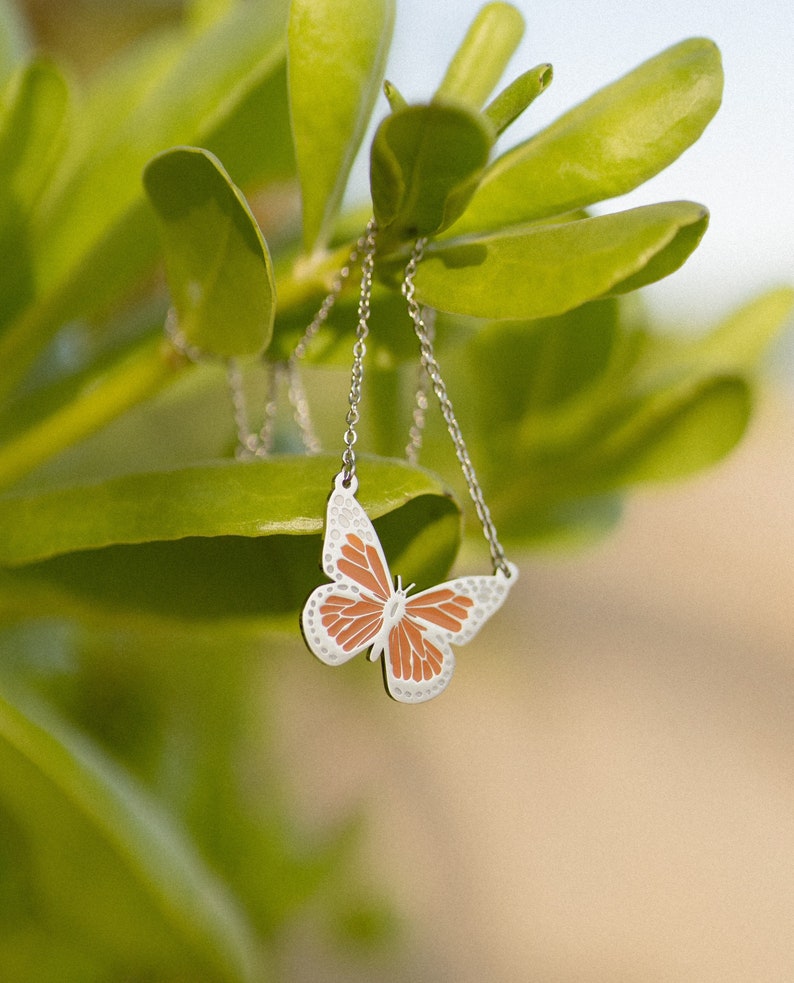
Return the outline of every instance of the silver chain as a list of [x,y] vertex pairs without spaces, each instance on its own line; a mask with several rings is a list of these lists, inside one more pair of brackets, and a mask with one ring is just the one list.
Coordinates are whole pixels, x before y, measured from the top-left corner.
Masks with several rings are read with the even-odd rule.
[[238,360],[234,358],[228,358],[226,366],[226,373],[227,383],[233,410],[233,414],[237,435],[237,446],[234,454],[238,460],[247,460],[259,454],[260,444],[256,435],[251,431],[243,375]]
[[353,362],[351,370],[351,385],[348,399],[349,407],[346,417],[347,428],[344,437],[345,449],[342,456],[343,472],[343,484],[348,487],[355,475],[356,459],[354,448],[357,438],[356,427],[360,418],[359,407],[361,399],[364,368],[364,357],[366,353],[366,340],[368,336],[375,251],[375,239],[377,228],[374,218],[371,218],[358,245],[358,250],[361,254],[361,277],[356,338],[353,348]]
[[[297,362],[305,356],[308,346],[327,320],[356,262],[361,256],[361,275],[356,338],[354,345],[343,456],[343,483],[348,487],[356,474],[355,446],[360,413],[366,344],[369,332],[377,227],[373,217],[346,262],[334,279],[330,291],[285,364],[288,377],[288,396],[306,451],[317,454],[320,446],[311,422],[305,391],[297,370]],[[427,242],[425,237],[416,240],[404,274],[402,291],[420,345],[422,377],[428,379],[436,395],[473,503],[489,548],[494,569],[510,577],[511,571],[488,508],[435,356],[433,312],[428,310],[424,314],[416,299],[414,279]],[[250,431],[243,375],[238,360],[227,359],[227,379],[238,438],[237,458],[248,458],[267,455],[272,448],[279,366],[271,364],[269,372],[270,385],[263,426],[259,435]],[[406,454],[410,463],[416,463],[421,445],[427,407],[426,383],[419,382]],[[188,343],[178,326],[175,310],[170,308],[164,329],[175,347],[194,362],[202,359],[202,353]]]
[[[347,262],[333,279],[331,289],[286,362],[273,363],[264,358],[264,366],[267,379],[266,398],[262,427],[257,435],[251,429],[243,373],[237,360],[231,357],[227,362],[227,379],[237,436],[237,446],[235,454],[238,459],[250,459],[254,457],[267,457],[273,449],[278,408],[278,392],[284,372],[287,376],[287,394],[304,448],[310,454],[320,453],[321,445],[312,422],[307,396],[298,368],[298,363],[306,354],[309,345],[327,320],[357,260],[363,238],[352,251]],[[166,332],[176,347],[195,362],[202,358],[201,352],[187,344],[176,324],[175,312],[171,309],[166,324]]]
[[304,450],[309,454],[318,454],[321,450],[321,445],[313,425],[305,389],[296,363],[291,358],[285,362],[272,362],[265,359],[264,366],[267,376],[267,398],[262,426],[258,435],[255,439],[255,456],[265,458],[273,452],[279,405],[279,394],[286,376],[287,399],[292,407],[293,419],[298,429]]
[[266,385],[265,389],[266,395],[262,426],[259,432],[255,454],[259,457],[267,457],[272,453],[275,441],[275,431],[278,412],[279,363],[264,360],[264,367],[266,378]]
[[[235,358],[225,359],[227,387],[229,391],[237,437],[235,455],[238,460],[250,459],[259,453],[260,445],[256,434],[251,433],[243,375],[239,361]],[[210,357],[197,347],[189,343],[179,326],[176,310],[173,306],[168,309],[164,326],[165,334],[173,346],[184,356],[196,364],[210,361]]]
[[[428,406],[428,394],[429,378],[424,361],[422,356],[417,369],[416,391],[408,442],[405,449],[406,458],[411,465],[418,465],[420,452],[423,444],[423,437]],[[424,315],[426,328],[431,345],[434,337],[434,311],[426,310]]]
[[341,268],[332,281],[331,290],[325,298],[317,312],[290,356],[290,361],[298,361],[304,357],[310,343],[320,330],[327,320],[365,244],[365,236],[362,236],[352,250],[345,265]]
[[422,362],[435,392],[472,500],[490,550],[494,571],[501,570],[509,579],[511,572],[489,511],[449,396],[434,351],[431,328],[426,325],[421,309],[415,297],[414,280],[418,266],[423,256],[427,240],[423,237],[416,240],[408,263],[405,269],[402,289],[420,346]]
[[297,361],[293,354],[286,365],[288,399],[293,411],[293,418],[300,434],[303,446],[308,454],[319,454],[322,448],[320,441],[313,424],[310,412],[306,391],[297,365]]
[[287,395],[304,448],[310,454],[318,454],[322,448],[312,420],[306,391],[297,365],[306,355],[309,345],[325,324],[357,260],[364,241],[362,236],[351,252],[345,265],[339,270],[332,281],[331,288],[317,312],[286,361],[277,363],[267,362],[268,371],[268,400],[266,406],[263,426],[259,435],[255,453],[259,456],[266,456],[272,451],[276,418],[278,410],[278,389],[284,372],[287,378]]

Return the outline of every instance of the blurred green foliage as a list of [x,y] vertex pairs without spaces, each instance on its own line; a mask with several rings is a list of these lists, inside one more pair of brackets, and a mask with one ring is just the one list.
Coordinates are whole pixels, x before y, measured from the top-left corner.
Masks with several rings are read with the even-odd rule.
[[[334,930],[362,945],[383,937],[389,914],[346,878],[355,823],[321,837],[300,829],[258,747],[267,738],[257,674],[316,582],[324,501],[338,463],[356,295],[349,286],[307,356],[303,377],[321,435],[333,454],[308,457],[288,413],[278,417],[277,456],[234,462],[235,428],[225,381],[229,358],[251,391],[291,352],[354,245],[369,212],[340,215],[343,192],[382,82],[394,15],[394,3],[193,1],[105,55],[78,80],[36,50],[35,35],[12,0],[0,0],[0,527],[0,973],[19,981],[258,980],[270,978],[283,932],[313,899],[323,898]],[[676,270],[696,248],[709,220],[703,205],[675,201],[590,217],[586,208],[639,186],[697,140],[721,102],[719,53],[710,41],[690,39],[656,56],[518,146],[493,159],[494,140],[551,82],[550,65],[532,68],[486,105],[523,30],[517,10],[500,2],[483,9],[427,104],[407,106],[395,85],[371,147],[372,208],[381,226],[362,432],[361,499],[403,575],[421,585],[443,577],[460,545],[460,510],[446,489],[461,480],[438,419],[430,423],[424,451],[437,474],[398,461],[410,421],[418,354],[398,288],[413,236],[432,236],[416,279],[419,300],[438,309],[438,351],[498,527],[509,541],[531,547],[601,534],[618,518],[621,496],[633,483],[680,478],[720,459],[738,442],[750,418],[758,361],[790,313],[793,292],[784,288],[759,297],[709,333],[671,337],[656,333],[631,292]],[[177,312],[182,348],[162,334],[169,303]],[[155,273],[162,259],[169,291]]]

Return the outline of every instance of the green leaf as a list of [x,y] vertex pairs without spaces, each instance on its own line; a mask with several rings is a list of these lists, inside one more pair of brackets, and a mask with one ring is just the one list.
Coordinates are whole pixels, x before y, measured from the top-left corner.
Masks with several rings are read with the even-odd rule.
[[0,118],[0,255],[4,256],[0,269],[0,327],[22,310],[35,294],[35,276],[30,227],[32,211],[54,168],[63,143],[68,97],[66,82],[56,68],[47,61],[37,60],[19,69],[7,88]]
[[70,318],[87,315],[103,307],[137,282],[143,270],[151,269],[157,253],[158,235],[152,211],[144,197],[140,174],[149,159],[164,149],[181,144],[199,145],[239,108],[253,88],[280,69],[284,54],[285,0],[270,4],[236,4],[229,14],[187,45],[178,60],[141,97],[119,126],[112,127],[107,141],[87,149],[85,162],[64,182],[57,181],[57,188],[36,215],[33,244],[37,301],[0,337],[0,361],[6,368],[0,379],[0,391],[9,392],[58,327]]
[[493,126],[497,135],[501,134],[511,123],[517,119],[532,102],[548,88],[553,78],[553,70],[550,64],[544,63],[522,74],[508,86],[484,109],[483,113]]
[[9,486],[54,456],[99,430],[131,408],[150,398],[173,379],[185,365],[185,360],[175,356],[173,347],[159,334],[125,350],[109,363],[93,364],[89,369],[54,386],[36,393],[21,403],[16,403],[0,416],[0,433],[5,439],[0,445],[0,489]]
[[745,431],[752,409],[751,392],[746,380],[733,376],[716,376],[674,385],[644,397],[622,424],[617,425],[593,451],[596,458],[593,475],[597,482],[599,475],[625,483],[669,481],[689,475],[718,461],[734,447]]
[[627,332],[621,328],[620,299],[610,298],[583,305],[559,316],[525,323],[510,321],[494,322],[475,335],[467,348],[466,372],[472,386],[477,379],[479,397],[488,410],[481,434],[484,440],[494,431],[519,426],[532,426],[538,436],[542,433],[550,437],[550,442],[562,440],[596,412],[605,398],[613,400],[625,385],[626,376],[636,361],[637,344],[627,343]]
[[75,103],[68,140],[58,168],[57,181],[46,202],[48,212],[71,191],[77,191],[83,176],[92,173],[97,155],[104,156],[126,127],[129,116],[137,112],[146,100],[151,99],[186,54],[188,42],[182,33],[172,28],[147,34],[125,47],[87,80]]
[[785,327],[794,310],[794,290],[790,287],[778,287],[760,294],[733,312],[721,323],[704,335],[691,339],[662,337],[654,340],[653,350],[649,354],[647,372],[650,378],[664,377],[674,371],[688,371],[701,374],[708,372],[718,373],[755,372],[761,359],[773,341]]
[[479,110],[498,82],[523,35],[524,21],[520,12],[510,4],[502,2],[494,2],[486,5],[480,10],[450,64],[434,97],[434,101],[459,103],[473,110]]
[[618,515],[616,494],[634,484],[678,479],[709,466],[724,457],[743,435],[752,409],[753,380],[763,348],[784,325],[794,294],[781,288],[761,296],[709,333],[699,337],[651,334],[639,312],[619,297],[596,301],[557,317],[528,322],[501,321],[483,327],[463,346],[464,360],[448,382],[471,395],[459,409],[497,527],[505,537],[522,541],[567,540],[600,531]]
[[[93,156],[58,195],[40,219],[50,227],[41,269],[47,284],[71,273],[100,237],[109,234],[131,208],[142,201],[140,175],[149,158],[174,145],[201,145],[204,136],[227,118],[254,85],[277,69],[283,56],[283,2],[262,7],[242,5],[189,44],[155,87],[147,85],[120,125],[112,129],[105,144],[92,147]],[[68,246],[67,257],[61,251]]]
[[381,246],[436,233],[449,226],[464,210],[485,166],[494,138],[481,116],[461,107],[432,103],[428,105],[412,105],[391,114],[379,126],[371,145],[370,178],[373,206],[381,237]]
[[629,192],[665,168],[698,139],[720,105],[723,81],[719,51],[711,41],[694,38],[673,46],[600,91],[529,140],[502,155],[488,168],[467,210],[452,234],[493,230],[571,211]]
[[[286,63],[282,63],[277,69],[254,84],[235,109],[203,138],[202,145],[217,156],[223,162],[236,184],[245,190],[261,190],[271,183],[278,186],[271,191],[277,204],[284,195],[283,184],[295,180],[296,166],[289,115]],[[262,217],[268,218],[267,198],[263,198]],[[275,222],[274,231],[284,232]]]
[[624,212],[556,224],[543,224],[519,228],[506,234],[431,243],[416,275],[417,295],[423,304],[449,312],[496,319],[527,319],[557,315],[599,297],[629,290],[660,278],[680,267],[698,243],[707,226],[707,213],[703,206],[688,202],[671,202],[632,209]]
[[579,426],[561,439],[538,433],[538,421],[528,417],[521,429],[512,431],[510,453],[507,436],[491,449],[492,456],[502,451],[501,461],[495,457],[490,466],[509,470],[511,481],[495,487],[488,497],[492,512],[505,536],[526,540],[582,521],[589,522],[588,502],[604,502],[605,496],[632,484],[676,480],[716,463],[734,447],[744,433],[753,406],[748,381],[733,375],[683,379],[640,395],[619,394],[611,403],[599,402],[588,420],[580,415]]
[[4,676],[0,676],[0,798],[16,818],[31,845],[36,884],[28,888],[47,903],[47,919],[64,937],[79,938],[119,976],[171,974],[175,968],[191,977],[232,982],[254,980],[255,941],[243,916],[180,830],[143,789],[90,742]]
[[144,170],[144,185],[161,223],[169,288],[179,330],[186,342],[206,354],[229,357],[260,354],[269,344],[275,317],[275,280],[267,246],[245,199],[217,159],[207,151],[194,148],[174,148],[155,157]]
[[383,89],[392,111],[398,111],[406,108],[408,104],[406,100],[394,84],[388,80],[385,79]]
[[[335,456],[273,458],[263,462],[227,462],[177,471],[124,476],[96,485],[4,498],[0,512],[0,563],[14,569],[0,588],[0,594],[54,587],[58,596],[46,602],[69,610],[69,597],[89,597],[93,604],[116,610],[147,612],[159,617],[201,620],[227,618],[254,620],[294,613],[321,578],[318,567],[325,510],[334,470],[342,466]],[[418,583],[428,583],[444,574],[454,558],[460,530],[458,511],[437,478],[395,461],[364,460],[360,466],[361,504],[376,522],[395,573]]]
[[60,71],[51,62],[41,59],[30,62],[15,78],[0,124],[0,196],[13,198],[23,211],[28,212],[50,176],[58,157],[65,135],[64,129],[69,98],[66,81]]
[[[61,488],[38,495],[4,498],[0,526],[0,564],[14,566],[62,554],[112,545],[177,540],[189,536],[211,537],[234,536],[255,538],[278,534],[295,536],[321,533],[332,476],[342,465],[334,456],[318,455],[310,457],[282,457],[253,462],[228,461],[180,470],[122,476],[97,485]],[[398,508],[419,495],[444,495],[434,476],[396,461],[373,460],[364,462],[359,499],[372,519]]]
[[306,251],[325,247],[330,237],[349,173],[379,91],[392,34],[395,11],[394,0],[371,0],[363,4],[358,0],[291,0],[288,39],[288,70],[290,107],[303,203],[303,240]]

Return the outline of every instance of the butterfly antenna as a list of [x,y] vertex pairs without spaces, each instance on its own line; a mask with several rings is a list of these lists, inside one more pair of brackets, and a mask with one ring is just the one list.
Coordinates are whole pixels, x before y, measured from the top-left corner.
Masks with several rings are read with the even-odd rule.
[[397,583],[397,590],[407,595],[410,591],[414,589],[416,585],[415,582],[403,588],[401,575],[397,575],[396,579]]

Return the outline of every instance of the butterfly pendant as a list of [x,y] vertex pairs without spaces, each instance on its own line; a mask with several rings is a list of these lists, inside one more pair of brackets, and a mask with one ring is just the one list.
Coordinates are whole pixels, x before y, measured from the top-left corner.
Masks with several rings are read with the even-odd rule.
[[505,600],[518,575],[517,567],[508,563],[509,577],[501,570],[490,576],[464,576],[409,596],[412,585],[403,589],[399,576],[395,587],[383,550],[372,523],[355,497],[358,482],[354,475],[345,488],[343,472],[336,476],[328,503],[322,560],[323,569],[332,582],[313,590],[302,612],[302,629],[309,648],[326,665],[340,665],[369,648],[372,662],[382,656],[386,688],[392,698],[403,703],[421,703],[439,694],[448,684],[454,668],[454,656],[451,646],[468,642]]

